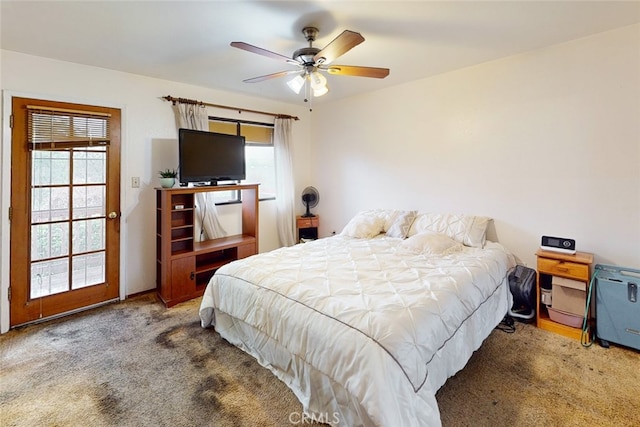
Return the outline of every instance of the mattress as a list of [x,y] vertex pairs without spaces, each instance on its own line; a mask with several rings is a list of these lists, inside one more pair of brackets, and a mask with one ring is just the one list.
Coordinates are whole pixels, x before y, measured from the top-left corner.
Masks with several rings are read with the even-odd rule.
[[380,236],[369,240],[336,236],[257,255],[225,265],[212,278],[203,296],[200,311],[202,327],[212,326],[227,340],[252,355],[290,387],[312,419],[336,425],[354,426],[441,425],[435,394],[448,378],[464,367],[470,357],[505,315],[511,304],[506,275],[514,260],[500,244],[489,242],[482,248],[463,247],[439,256],[407,249],[403,239]]

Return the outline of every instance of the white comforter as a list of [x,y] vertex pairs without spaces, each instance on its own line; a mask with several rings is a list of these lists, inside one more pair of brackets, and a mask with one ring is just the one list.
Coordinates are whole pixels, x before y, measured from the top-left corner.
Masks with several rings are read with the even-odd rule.
[[345,425],[424,426],[441,425],[434,392],[463,365],[509,309],[506,274],[512,263],[510,256],[499,244],[488,242],[484,249],[465,248],[459,252],[440,257],[431,257],[408,250],[395,238],[356,239],[336,236],[262,254],[227,264],[216,272],[205,291],[199,312],[203,327],[214,325],[223,336],[253,355],[289,385],[308,411],[322,421]]

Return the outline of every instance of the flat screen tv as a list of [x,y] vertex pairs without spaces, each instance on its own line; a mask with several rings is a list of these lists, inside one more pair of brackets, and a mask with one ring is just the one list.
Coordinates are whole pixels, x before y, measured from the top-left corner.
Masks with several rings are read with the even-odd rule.
[[241,136],[186,129],[179,129],[179,179],[181,186],[190,183],[202,183],[206,185],[217,185],[219,181],[229,181],[242,180],[246,179],[245,160],[245,138]]

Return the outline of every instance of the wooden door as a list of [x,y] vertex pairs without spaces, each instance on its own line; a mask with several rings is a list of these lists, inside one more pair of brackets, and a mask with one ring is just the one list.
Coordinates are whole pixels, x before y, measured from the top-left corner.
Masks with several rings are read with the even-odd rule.
[[12,120],[10,274],[10,324],[14,326],[96,305],[119,298],[120,159],[120,109],[20,98],[12,98]]

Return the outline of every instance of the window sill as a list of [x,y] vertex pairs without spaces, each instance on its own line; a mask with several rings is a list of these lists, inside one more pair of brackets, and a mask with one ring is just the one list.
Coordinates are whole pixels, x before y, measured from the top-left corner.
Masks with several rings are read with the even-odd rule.
[[[240,204],[243,202],[240,200],[235,200],[231,201],[221,202],[216,202],[215,205],[218,206]],[[267,201],[276,200],[276,197],[267,197],[263,198],[259,198],[259,202]]]

